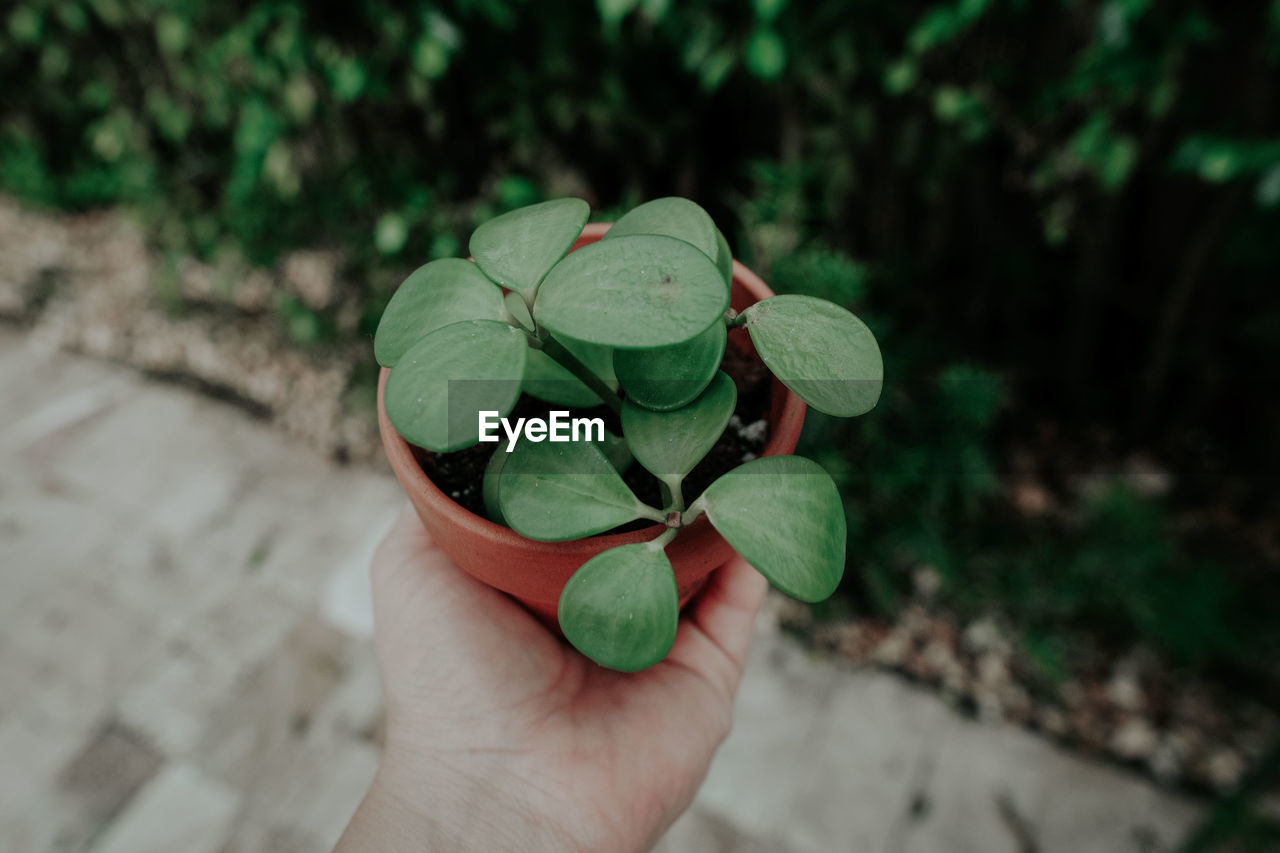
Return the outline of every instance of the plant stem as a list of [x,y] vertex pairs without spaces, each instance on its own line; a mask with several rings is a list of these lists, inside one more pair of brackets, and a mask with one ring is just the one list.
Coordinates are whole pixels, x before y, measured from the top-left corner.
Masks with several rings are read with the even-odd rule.
[[681,527],[691,525],[699,516],[705,512],[705,501],[701,495],[681,515]]
[[663,548],[678,535],[679,528],[668,528],[658,536],[646,543],[647,547],[652,550],[659,550]]
[[645,518],[660,523],[665,523],[667,516],[663,511],[637,500],[637,518]]
[[683,511],[685,506],[682,490],[683,477],[667,475],[659,479],[665,487],[669,496],[664,508],[668,510]]
[[552,337],[548,336],[542,339],[542,350],[570,371],[598,396],[613,412],[620,413],[622,402],[616,393],[601,379],[566,348]]

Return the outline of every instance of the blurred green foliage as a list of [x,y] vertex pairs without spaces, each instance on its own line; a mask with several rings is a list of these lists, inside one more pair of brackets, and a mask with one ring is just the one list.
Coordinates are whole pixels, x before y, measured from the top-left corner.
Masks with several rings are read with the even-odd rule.
[[[1257,473],[1280,470],[1280,302],[1275,298],[1280,251],[1280,0],[1226,4],[1202,0],[938,0],[926,3],[620,0],[451,0],[439,3],[161,0],[12,0],[0,20],[0,187],[32,203],[70,209],[125,203],[142,212],[159,247],[206,257],[229,251],[266,266],[292,247],[341,247],[370,329],[405,270],[430,258],[460,254],[473,225],[502,210],[566,193],[586,196],[602,214],[666,193],[696,198],[723,224],[739,256],[781,290],[808,292],[855,307],[871,323],[887,355],[886,396],[877,414],[843,428],[814,416],[806,441],[841,480],[849,502],[851,591],[861,605],[893,610],[909,592],[914,568],[932,566],[956,607],[1004,612],[1052,673],[1073,630],[1103,630],[1122,642],[1144,639],[1186,664],[1252,668],[1280,646],[1276,628],[1260,609],[1277,588],[1275,565],[1246,543],[1274,536],[1275,499]],[[1064,460],[1050,489],[1067,503],[1057,512],[1029,518],[1011,510],[1004,474],[1027,435],[1058,435],[1035,452]],[[1172,493],[1147,497],[1116,482],[1083,495],[1070,482],[1139,448],[1175,467]],[[282,328],[302,343],[322,342],[337,326],[290,296],[276,300]],[[1233,519],[1224,540],[1187,527],[1187,516]],[[1100,434],[1102,451],[1075,438]]]

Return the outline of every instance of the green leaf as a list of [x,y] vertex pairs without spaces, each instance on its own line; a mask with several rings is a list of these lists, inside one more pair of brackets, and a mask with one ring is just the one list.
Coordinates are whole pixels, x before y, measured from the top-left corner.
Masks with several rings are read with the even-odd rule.
[[541,195],[537,185],[533,180],[520,175],[510,174],[498,181],[496,192],[499,201],[504,208],[513,208],[526,206],[534,204]]
[[544,281],[534,306],[534,318],[559,336],[620,348],[651,348],[669,346],[689,340],[720,319],[728,305],[729,294],[717,268],[707,255],[682,240],[662,235],[636,235],[601,241],[581,248],[556,265]]
[[804,602],[818,602],[828,597],[837,587],[844,568],[846,524],[840,496],[832,479],[819,465],[805,458],[792,456],[770,456],[748,462],[717,479],[700,498],[712,525],[741,556],[781,591]]
[[723,322],[717,322],[689,341],[669,347],[643,350],[613,350],[613,371],[632,403],[657,411],[669,411],[685,405],[702,393],[721,365],[728,336]]
[[1262,177],[1255,188],[1255,199],[1258,205],[1265,208],[1275,207],[1280,201],[1280,163],[1269,169]]
[[32,8],[19,6],[11,14],[8,21],[9,33],[17,43],[35,43],[40,39],[43,23],[41,15]]
[[505,467],[505,462],[511,456],[500,448],[491,455],[484,472],[482,482],[482,496],[487,516],[494,523],[507,526],[501,511],[499,495],[502,473]]
[[718,268],[727,285],[731,285],[733,273],[733,258],[731,249],[724,234],[717,227],[716,232],[716,253],[714,257]]
[[436,39],[429,36],[416,41],[412,51],[412,62],[415,69],[424,76],[430,79],[436,79],[443,75],[448,68],[450,60],[450,53],[446,46]]
[[[482,497],[488,518],[495,523],[508,526],[501,510],[500,497],[501,477],[510,454],[499,448],[489,459],[482,479]],[[624,474],[634,460],[625,440],[620,436],[605,429],[604,440],[599,445],[607,460],[620,474]],[[536,351],[530,350],[531,355]]]
[[677,631],[679,615],[678,592],[671,563],[663,551],[643,543],[619,546],[602,552],[584,563],[566,584],[559,601],[558,618],[566,638],[582,653],[604,667],[629,672],[641,670],[660,662],[672,648]]
[[753,0],[753,9],[758,20],[768,23],[774,21],[787,5],[787,0]]
[[641,465],[659,478],[684,478],[713,447],[722,434],[734,411],[738,394],[733,382],[723,371],[717,372],[711,383],[699,397],[687,406],[670,412],[654,412],[625,401],[621,412],[623,432],[630,450]]
[[595,444],[584,442],[534,442],[524,438],[519,441],[504,466],[499,497],[502,514],[511,528],[527,538],[545,541],[564,541],[593,535],[641,517],[662,518],[658,511],[645,506],[630,490],[617,471]]
[[596,5],[602,21],[606,28],[616,28],[621,21],[636,7],[638,0],[596,0]]
[[164,52],[172,54],[177,54],[182,52],[188,44],[190,39],[190,25],[184,17],[171,13],[166,13],[159,16],[155,25],[155,34],[157,43]]
[[589,214],[589,205],[580,199],[565,198],[527,206],[499,216],[479,226],[471,236],[468,250],[488,277],[502,286],[528,297],[533,295],[548,272],[568,251],[582,231]]
[[[482,497],[488,518],[495,523],[508,526],[501,510],[500,495],[501,478],[506,462],[512,456],[500,447],[491,456],[486,466],[482,482]],[[634,460],[624,438],[605,429],[604,439],[599,445],[607,460],[620,474],[624,474]],[[530,350],[531,354],[536,351]]]
[[390,255],[398,253],[406,243],[408,236],[408,225],[403,216],[398,213],[386,213],[381,216],[375,226],[375,244],[381,253]]
[[672,0],[640,0],[640,6],[643,14],[649,18],[652,22],[659,22],[665,17],[669,10]]
[[601,444],[601,449],[607,459],[620,474],[625,474],[634,458],[624,438],[605,429],[604,440]]
[[429,262],[410,274],[395,292],[384,311],[375,335],[374,348],[376,360],[383,366],[393,367],[406,351],[425,335],[439,328],[462,320],[477,319],[502,319],[502,292],[473,263],[456,257]]
[[[523,390],[529,394],[550,403],[579,407],[593,407],[601,404],[600,397],[570,371],[542,350],[531,350],[526,364]],[[612,350],[602,346],[566,339],[560,343],[611,387],[616,388],[618,383],[614,374]]]
[[914,86],[918,75],[918,67],[909,59],[903,58],[887,66],[884,73],[883,84],[886,91],[892,95],[902,95]]
[[704,92],[711,93],[717,91],[722,85],[736,63],[736,52],[728,45],[710,53],[698,68],[700,89]]
[[426,335],[405,352],[392,370],[386,386],[386,410],[395,428],[406,440],[435,452],[448,452],[478,443],[478,412],[490,409],[506,416],[518,400],[528,347],[526,333],[496,320],[468,320],[447,325]]
[[864,323],[847,310],[825,300],[803,295],[780,295],[759,302],[743,311],[744,322],[763,361],[782,382],[815,409],[826,414],[847,417],[862,414],[874,408],[880,396],[883,379],[882,357],[874,336]]
[[1104,188],[1114,192],[1126,183],[1138,159],[1138,147],[1134,138],[1128,135],[1120,135],[1113,139],[1100,164],[1100,180]]
[[711,218],[702,207],[687,199],[679,197],[666,197],[653,200],[637,206],[618,220],[606,233],[602,239],[608,240],[626,236],[645,235],[664,235],[685,241],[701,251],[709,258],[719,263],[719,254],[717,240],[718,229]]
[[787,58],[785,45],[777,32],[766,26],[755,28],[748,38],[745,48],[745,65],[758,78],[768,81],[777,79],[785,69]]

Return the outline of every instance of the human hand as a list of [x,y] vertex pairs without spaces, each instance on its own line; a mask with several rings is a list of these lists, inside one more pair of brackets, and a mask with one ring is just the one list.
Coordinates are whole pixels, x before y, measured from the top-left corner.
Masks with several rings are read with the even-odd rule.
[[376,646],[387,709],[387,738],[383,766],[335,851],[604,851],[622,853],[649,849],[691,801],[731,723],[732,708],[756,614],[766,590],[766,580],[738,558],[717,572],[682,617],[675,645],[664,662],[638,673],[624,674],[601,668],[572,649],[506,596],[466,575],[435,547],[410,506],[406,508],[375,554],[372,567]]

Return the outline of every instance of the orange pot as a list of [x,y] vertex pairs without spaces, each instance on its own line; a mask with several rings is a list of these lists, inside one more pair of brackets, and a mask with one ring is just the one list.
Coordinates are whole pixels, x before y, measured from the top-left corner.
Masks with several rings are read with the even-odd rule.
[[[464,509],[436,487],[415,459],[408,443],[401,437],[390,422],[384,403],[385,386],[390,370],[383,368],[379,379],[378,408],[381,437],[393,471],[435,543],[465,571],[486,584],[508,593],[549,624],[558,627],[556,617],[560,594],[567,581],[586,560],[608,548],[650,540],[666,529],[659,525],[625,533],[596,536],[568,542],[540,542],[529,539]],[[704,586],[712,571],[725,564],[735,553],[703,516],[679,534],[665,550],[673,563],[682,607]],[[762,456],[792,454],[799,437],[805,412],[805,404],[775,378],[771,382],[770,437]],[[774,294],[761,279],[735,260],[731,296],[731,306],[738,311]],[[610,226],[604,223],[588,224],[573,249],[598,240]],[[745,329],[731,331],[729,343],[755,353]]]

